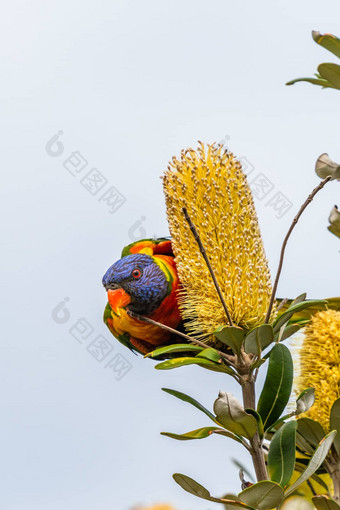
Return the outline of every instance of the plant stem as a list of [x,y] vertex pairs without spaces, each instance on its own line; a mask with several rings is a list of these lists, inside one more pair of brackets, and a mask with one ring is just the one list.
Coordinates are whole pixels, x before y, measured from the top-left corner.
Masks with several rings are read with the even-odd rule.
[[339,503],[340,499],[340,474],[339,470],[338,470],[334,472],[332,477],[333,485],[333,499],[337,502]]
[[[268,480],[268,475],[265,461],[264,454],[262,447],[262,442],[259,435],[258,431],[257,431],[251,441],[251,449],[250,451],[256,475],[257,481]],[[255,384],[254,377],[251,371],[247,376],[242,379],[242,384],[243,404],[245,409],[250,408],[255,409]]]
[[340,503],[340,460],[338,455],[333,446],[326,460],[325,465],[326,463],[326,468],[332,480],[333,484],[333,498],[336,502]]
[[265,320],[265,323],[268,323],[270,318],[274,302],[279,281],[283,264],[286,246],[290,236],[299,219],[308,205],[310,204],[314,197],[325,185],[325,184],[331,180],[331,176],[326,177],[311,193],[301,207],[297,214],[294,218],[292,223],[285,237],[282,245],[279,263],[275,280],[268,309]]
[[186,207],[185,206],[182,210],[186,220],[193,235],[199,247],[201,253],[205,261],[209,271],[212,277],[215,287],[229,322],[230,326],[234,326],[228,309],[223,296],[215,275],[206,252],[196,228],[188,214]]

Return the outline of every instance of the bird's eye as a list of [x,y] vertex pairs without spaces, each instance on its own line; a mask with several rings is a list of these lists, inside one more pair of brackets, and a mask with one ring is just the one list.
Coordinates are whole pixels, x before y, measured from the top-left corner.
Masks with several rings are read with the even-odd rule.
[[141,271],[137,268],[135,268],[132,272],[132,277],[136,279],[140,278],[141,274]]

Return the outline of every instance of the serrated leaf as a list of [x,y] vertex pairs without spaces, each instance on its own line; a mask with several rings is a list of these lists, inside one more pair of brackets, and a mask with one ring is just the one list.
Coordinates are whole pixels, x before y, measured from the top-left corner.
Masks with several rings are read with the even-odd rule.
[[295,460],[295,444],[297,424],[296,421],[289,421],[282,426],[274,435],[271,441],[268,456],[268,468],[271,480],[277,483],[284,488],[287,486],[294,472]]
[[315,392],[314,388],[308,388],[301,392],[296,401],[296,409],[295,414],[298,415],[304,413],[310,409],[313,405],[315,401]]
[[313,474],[317,471],[324,461],[333,442],[337,431],[332,431],[325,436],[319,444],[308,464],[307,468],[305,470],[300,476],[288,489],[285,493],[285,497],[292,493]]
[[215,423],[219,424],[213,414],[195,399],[181,392],[167,388],[162,388],[163,391],[181,400],[190,404],[194,407],[202,412],[207,416]]
[[324,79],[331,83],[335,88],[340,89],[340,66],[336,64],[332,63],[323,63],[318,66],[318,71],[322,77]]
[[241,436],[251,439],[254,435],[257,429],[257,421],[253,416],[247,413],[239,402],[232,394],[224,392],[220,392],[219,395],[214,404],[214,412],[215,412],[217,421],[228,430]]
[[232,349],[235,354],[240,354],[242,344],[245,334],[244,330],[241,328],[233,326],[224,326],[216,330],[214,334],[218,340]]
[[261,481],[248,488],[241,492],[238,496],[240,500],[249,505],[259,510],[269,510],[275,508],[279,506],[283,498],[284,494],[282,487],[276,483],[271,481]]
[[145,355],[145,357],[148,357],[155,358],[162,355],[175,352],[184,352],[188,351],[199,352],[203,350],[203,348],[199,346],[190,344],[173,344],[175,345],[171,345],[159,348]]
[[327,304],[325,300],[310,300],[301,302],[296,305],[290,307],[282,314],[277,318],[273,325],[274,333],[278,332],[283,325],[289,321],[294,314],[308,308],[313,306],[317,306]]
[[315,42],[326,49],[331,52],[339,58],[340,58],[340,39],[335,36],[331,34],[324,34],[324,35],[317,31],[312,31],[312,36]]
[[334,446],[339,456],[340,452],[340,398],[338,398],[334,403],[332,406],[330,414],[330,428],[337,431],[337,434],[334,440]]
[[245,339],[244,349],[246,353],[252,353],[258,355],[274,340],[274,336],[273,327],[268,324],[262,324],[249,332]]
[[214,502],[229,504],[233,506],[240,507],[246,509],[256,510],[250,507],[241,501],[230,500],[226,499],[216,498],[212,497],[207,489],[193,479],[187,476],[180,473],[173,474],[173,478],[177,484],[181,486],[185,491],[202,499]]
[[279,419],[287,404],[290,396],[293,378],[293,364],[291,355],[289,350],[284,344],[276,344],[271,351],[269,357],[269,363],[266,378],[259,400],[257,409],[262,419],[265,430],[271,426],[275,421]]
[[[172,438],[173,439],[184,441],[186,440],[190,440],[201,439],[209,437],[212,433],[212,431],[217,430],[217,427],[203,427],[205,428],[201,428],[182,434],[178,434],[167,432],[161,432],[161,435]],[[223,432],[224,432],[224,429],[218,429]]]
[[332,499],[325,495],[319,495],[312,497],[312,501],[317,510],[340,510],[340,506]]

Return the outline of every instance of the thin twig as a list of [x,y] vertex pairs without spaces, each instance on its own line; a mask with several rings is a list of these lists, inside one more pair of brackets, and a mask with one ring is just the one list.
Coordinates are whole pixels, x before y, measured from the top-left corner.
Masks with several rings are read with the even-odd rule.
[[[129,316],[138,320],[157,326],[167,331],[184,338],[188,341],[195,344],[199,345],[205,349],[209,347],[208,345],[194,338],[168,326],[153,320],[148,317],[140,315],[134,312],[128,310],[127,312]],[[234,366],[234,357],[222,352],[215,349],[221,357],[225,359],[230,365]]]
[[289,238],[294,228],[302,214],[306,208],[311,202],[315,196],[325,185],[325,184],[331,180],[331,176],[328,176],[316,187],[308,197],[294,218],[292,223],[285,237],[282,245],[279,263],[275,280],[268,309],[265,320],[265,323],[268,323],[270,318],[274,302],[279,281],[283,264],[286,246]]
[[192,233],[193,233],[195,239],[199,247],[201,253],[204,259],[212,277],[214,284],[228,319],[230,326],[234,326],[228,309],[223,296],[215,275],[206,252],[196,228],[188,214],[186,207],[182,208],[183,213]]

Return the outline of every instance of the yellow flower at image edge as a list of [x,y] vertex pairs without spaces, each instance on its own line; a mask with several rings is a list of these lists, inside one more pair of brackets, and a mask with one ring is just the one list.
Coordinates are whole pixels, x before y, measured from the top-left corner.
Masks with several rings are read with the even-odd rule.
[[330,310],[326,310],[315,314],[304,330],[304,338],[302,343],[299,347],[299,366],[300,374],[296,382],[297,391],[300,392],[309,387],[315,387],[315,403],[306,414],[306,416],[320,422],[327,433],[329,430],[329,418],[331,408],[336,399],[340,397],[340,311]]
[[163,504],[159,504],[149,507],[136,507],[132,510],[176,510],[171,505]]
[[201,142],[197,150],[189,149],[181,152],[180,160],[174,157],[163,177],[169,226],[179,275],[183,288],[179,298],[180,308],[184,319],[188,320],[186,326],[189,332],[199,338],[211,333],[227,321],[223,307],[219,299],[210,274],[191,231],[184,217],[182,208],[185,207],[201,238],[234,324],[249,330],[263,322],[267,311],[272,290],[270,275],[260,232],[252,194],[240,164],[232,154],[219,145],[204,146]]

